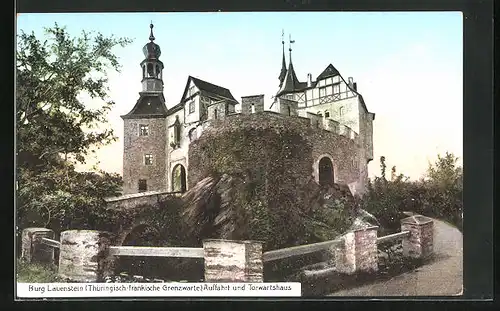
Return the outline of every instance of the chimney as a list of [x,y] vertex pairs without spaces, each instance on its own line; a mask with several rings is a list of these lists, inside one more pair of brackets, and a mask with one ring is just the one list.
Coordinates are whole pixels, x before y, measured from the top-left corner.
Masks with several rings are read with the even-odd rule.
[[348,80],[348,84],[352,89],[353,87],[353,77],[349,77]]
[[311,87],[312,83],[312,75],[313,74],[309,73],[307,75],[307,87]]
[[353,87],[354,91],[357,91],[357,83],[353,83]]

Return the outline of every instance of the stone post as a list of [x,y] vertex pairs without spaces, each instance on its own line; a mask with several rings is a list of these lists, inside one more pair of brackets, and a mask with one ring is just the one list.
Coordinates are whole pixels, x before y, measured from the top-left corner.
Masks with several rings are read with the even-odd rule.
[[414,215],[401,220],[401,231],[410,231],[410,236],[402,240],[403,254],[404,256],[418,259],[425,259],[433,253],[433,236],[434,232],[432,219],[421,215]]
[[378,271],[377,240],[377,226],[370,226],[368,227],[354,230],[344,235],[336,249],[334,258],[336,270],[341,273],[352,274],[359,272],[374,272]]
[[54,248],[44,244],[40,242],[42,238],[54,239],[54,231],[50,229],[42,228],[28,228],[23,230],[22,235],[22,247],[21,258],[27,262],[32,263],[41,263],[54,264]]
[[61,233],[61,243],[59,259],[59,275],[74,282],[101,282],[105,276],[111,275],[110,266],[111,259],[109,255],[110,235],[106,232],[90,230],[69,230]]
[[237,241],[229,240],[212,239],[203,241],[205,273],[205,282],[263,282],[262,242],[254,241]]

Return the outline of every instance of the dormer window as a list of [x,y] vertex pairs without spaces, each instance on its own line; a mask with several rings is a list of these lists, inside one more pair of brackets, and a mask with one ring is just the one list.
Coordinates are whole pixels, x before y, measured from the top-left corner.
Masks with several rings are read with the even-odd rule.
[[195,111],[195,101],[191,101],[189,104],[189,114],[194,113]]
[[139,127],[139,136],[149,136],[149,126],[144,124],[140,124]]

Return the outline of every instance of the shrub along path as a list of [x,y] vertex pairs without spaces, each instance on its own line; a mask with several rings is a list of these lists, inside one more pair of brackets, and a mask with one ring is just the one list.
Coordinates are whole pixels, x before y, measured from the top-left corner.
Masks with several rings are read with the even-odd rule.
[[411,272],[405,273],[390,279],[359,287],[332,293],[327,296],[448,296],[461,295],[462,291],[463,277],[463,240],[462,233],[456,228],[444,222],[434,219],[434,245],[435,259],[428,264],[422,266]]

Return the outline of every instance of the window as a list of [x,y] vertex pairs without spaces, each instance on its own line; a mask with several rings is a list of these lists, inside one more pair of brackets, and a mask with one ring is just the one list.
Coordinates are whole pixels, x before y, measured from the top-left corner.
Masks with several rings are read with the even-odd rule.
[[255,106],[253,103],[251,106],[251,112],[252,114],[255,113]]
[[325,118],[329,118],[330,116],[330,115],[329,111],[325,111]]
[[338,84],[334,84],[333,87],[333,94],[337,94],[340,93],[340,83],[336,83]]
[[149,126],[144,124],[140,124],[142,125],[139,125],[139,135],[142,136],[149,136]]
[[189,104],[189,112],[190,114],[195,112],[195,102],[193,101],[192,100]]
[[320,95],[318,96],[322,97],[326,96],[326,87],[323,87],[319,89],[319,93]]
[[153,64],[149,63],[147,65],[147,69],[148,77],[154,77],[154,69]]
[[152,154],[146,154],[144,157],[144,161],[145,165],[152,165],[153,163],[153,158]]
[[322,114],[323,113],[319,112],[316,114],[320,117],[322,117]]
[[216,109],[214,109],[214,119],[217,119],[218,117],[218,110]]
[[290,106],[286,107],[288,108],[288,116],[291,116],[291,110]]
[[143,192],[147,191],[147,180],[143,179],[140,179],[138,183],[138,190],[139,192]]
[[344,108],[342,105],[339,109],[339,116],[343,116],[344,112]]
[[176,119],[176,123],[174,125],[174,145],[178,146],[180,145],[181,135],[181,125],[178,119]]
[[192,96],[195,92],[195,90],[194,86],[192,86],[188,89],[188,93],[187,95],[188,97]]

